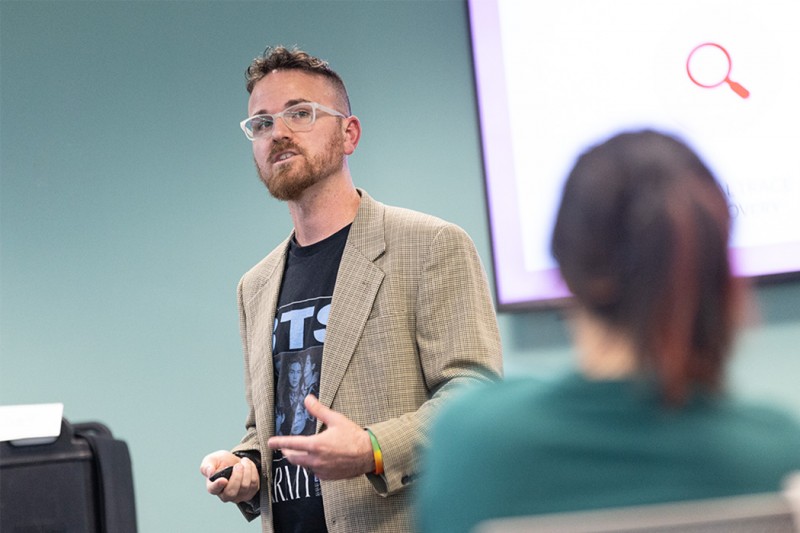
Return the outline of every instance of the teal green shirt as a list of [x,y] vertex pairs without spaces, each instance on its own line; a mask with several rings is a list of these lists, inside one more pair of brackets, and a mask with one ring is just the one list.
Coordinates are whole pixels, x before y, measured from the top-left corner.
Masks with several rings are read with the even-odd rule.
[[643,383],[628,381],[589,381],[577,374],[572,374],[550,384],[527,378],[514,378],[467,391],[444,409],[434,426],[417,493],[417,519],[422,533],[466,532],[480,521],[488,518],[718,497],[780,490],[783,477],[792,470],[800,470],[800,424],[776,410],[705,397],[696,398],[682,410],[668,410]]

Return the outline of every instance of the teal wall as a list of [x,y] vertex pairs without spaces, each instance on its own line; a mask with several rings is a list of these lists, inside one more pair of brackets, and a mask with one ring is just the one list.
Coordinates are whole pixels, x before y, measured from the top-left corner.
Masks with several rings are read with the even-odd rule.
[[[253,168],[250,146],[237,126],[246,113],[243,68],[268,44],[296,44],[330,61],[347,82],[365,134],[350,164],[357,183],[382,201],[429,212],[458,223],[472,235],[488,268],[490,259],[465,7],[460,1],[217,1],[90,1],[1,1],[0,6],[0,134],[2,182],[0,188],[0,404],[64,402],[66,417],[74,421],[101,420],[129,444],[132,453],[140,531],[257,531],[232,508],[206,495],[198,467],[204,453],[233,445],[242,435],[245,410],[235,293],[238,277],[290,231],[286,207],[268,197]],[[762,318],[742,338],[732,375],[734,387],[745,394],[780,403],[799,413],[800,282],[759,289]],[[508,372],[551,373],[570,363],[565,325],[554,311],[500,316]]]

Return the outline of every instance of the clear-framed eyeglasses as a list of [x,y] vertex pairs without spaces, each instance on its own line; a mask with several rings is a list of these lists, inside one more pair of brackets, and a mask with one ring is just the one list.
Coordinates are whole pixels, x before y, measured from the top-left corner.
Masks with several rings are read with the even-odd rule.
[[318,111],[337,117],[346,118],[344,114],[316,102],[304,102],[288,107],[279,113],[271,114],[261,114],[250,117],[241,122],[240,126],[249,140],[254,140],[271,134],[275,121],[280,117],[288,128],[294,132],[303,132],[311,130],[316,120]]

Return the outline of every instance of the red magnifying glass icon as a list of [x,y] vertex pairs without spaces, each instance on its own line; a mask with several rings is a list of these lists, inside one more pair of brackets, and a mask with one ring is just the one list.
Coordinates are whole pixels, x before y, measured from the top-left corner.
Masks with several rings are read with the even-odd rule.
[[687,73],[691,81],[698,86],[704,88],[714,88],[726,83],[736,94],[745,99],[749,97],[750,92],[739,83],[730,79],[732,64],[730,55],[724,47],[716,43],[708,42],[696,46],[689,54],[686,64]]

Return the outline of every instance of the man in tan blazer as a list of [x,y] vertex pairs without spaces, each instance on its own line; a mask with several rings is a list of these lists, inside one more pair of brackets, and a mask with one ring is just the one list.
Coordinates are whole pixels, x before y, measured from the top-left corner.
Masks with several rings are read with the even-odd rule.
[[[443,401],[462,385],[498,378],[502,369],[499,335],[486,277],[474,245],[462,229],[434,217],[379,203],[354,186],[347,163],[361,136],[360,122],[351,112],[343,82],[325,63],[301,51],[278,47],[255,59],[248,70],[249,116],[241,125],[253,143],[254,159],[261,179],[274,197],[287,201],[295,229],[290,236],[242,278],[238,290],[249,412],[246,437],[232,450],[208,454],[200,466],[209,492],[222,500],[236,502],[250,520],[261,515],[262,531],[378,531],[393,532],[413,530],[411,494],[428,425]],[[209,479],[224,467],[233,467],[229,478]]]

